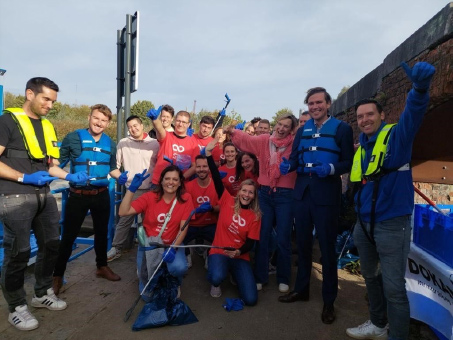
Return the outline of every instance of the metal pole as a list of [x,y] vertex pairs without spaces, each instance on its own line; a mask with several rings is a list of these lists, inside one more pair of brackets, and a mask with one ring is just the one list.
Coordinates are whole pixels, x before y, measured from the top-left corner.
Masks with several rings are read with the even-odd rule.
[[124,83],[123,64],[122,51],[123,47],[122,42],[122,30],[117,30],[117,107],[116,105],[117,113],[117,143],[123,136],[123,122],[122,101],[122,91]]
[[[132,37],[132,16],[128,14],[126,16],[126,47],[125,70],[125,92],[124,121],[130,116],[131,90],[131,59]],[[124,126],[124,135],[128,134],[127,133],[127,128],[128,127]]]

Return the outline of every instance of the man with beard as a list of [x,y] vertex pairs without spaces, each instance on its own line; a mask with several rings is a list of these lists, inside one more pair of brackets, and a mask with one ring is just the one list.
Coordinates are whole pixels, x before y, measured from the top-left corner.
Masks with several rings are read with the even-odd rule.
[[[184,244],[187,244],[193,240],[196,239],[206,240],[207,242],[212,243],[215,234],[217,219],[217,214],[219,210],[217,194],[215,190],[214,184],[211,178],[206,156],[202,155],[197,155],[195,161],[195,169],[197,178],[185,184],[187,192],[191,194],[193,202],[193,206],[197,208],[204,204],[205,208],[205,212],[195,214],[195,219],[191,220],[186,236],[184,240]],[[192,265],[192,262],[190,252],[186,252],[189,269]]]

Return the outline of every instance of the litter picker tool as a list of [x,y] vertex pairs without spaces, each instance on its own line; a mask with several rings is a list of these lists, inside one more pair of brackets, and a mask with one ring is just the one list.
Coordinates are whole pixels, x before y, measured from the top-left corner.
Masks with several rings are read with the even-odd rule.
[[[226,100],[226,103],[223,109],[221,110],[226,110],[226,109],[228,106],[231,100],[226,92],[225,96]],[[213,130],[215,130],[219,122],[220,121],[222,116],[220,115],[219,115],[217,120],[213,128]]]
[[230,251],[234,251],[238,249],[237,248],[231,247],[227,247],[208,245],[201,244],[187,245],[167,245],[161,244],[157,242],[150,242],[148,247],[144,249],[147,251],[149,247],[149,250],[157,248],[185,248],[194,248],[196,247],[214,249],[221,249]]
[[[163,262],[163,257],[145,286],[144,287],[140,293],[140,294],[134,302],[130,309],[126,312],[124,319],[123,318],[124,322],[127,322],[134,310],[141,298],[157,272],[161,266]],[[170,247],[174,247],[174,243],[189,224],[189,223],[191,219],[195,213],[195,208],[190,214],[183,226],[180,230],[173,243]]]

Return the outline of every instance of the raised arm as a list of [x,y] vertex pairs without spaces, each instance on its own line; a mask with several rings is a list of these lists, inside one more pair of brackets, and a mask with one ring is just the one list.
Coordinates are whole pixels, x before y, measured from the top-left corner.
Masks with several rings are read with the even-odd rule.
[[214,185],[219,199],[221,198],[225,189],[218,169],[212,157],[211,153],[215,146],[218,142],[218,138],[216,136],[205,148],[205,153],[207,157],[208,165],[210,169],[212,178],[214,182]]

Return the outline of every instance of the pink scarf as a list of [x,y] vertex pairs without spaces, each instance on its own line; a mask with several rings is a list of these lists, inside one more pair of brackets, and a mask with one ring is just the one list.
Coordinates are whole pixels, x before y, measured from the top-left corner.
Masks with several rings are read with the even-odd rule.
[[294,137],[291,133],[283,139],[277,139],[273,134],[269,140],[269,144],[270,152],[266,160],[264,160],[268,166],[267,165],[269,179],[270,179],[271,188],[275,187],[277,182],[281,175],[279,168],[280,164],[282,161],[282,157],[283,153],[287,148],[292,146],[292,144]]

